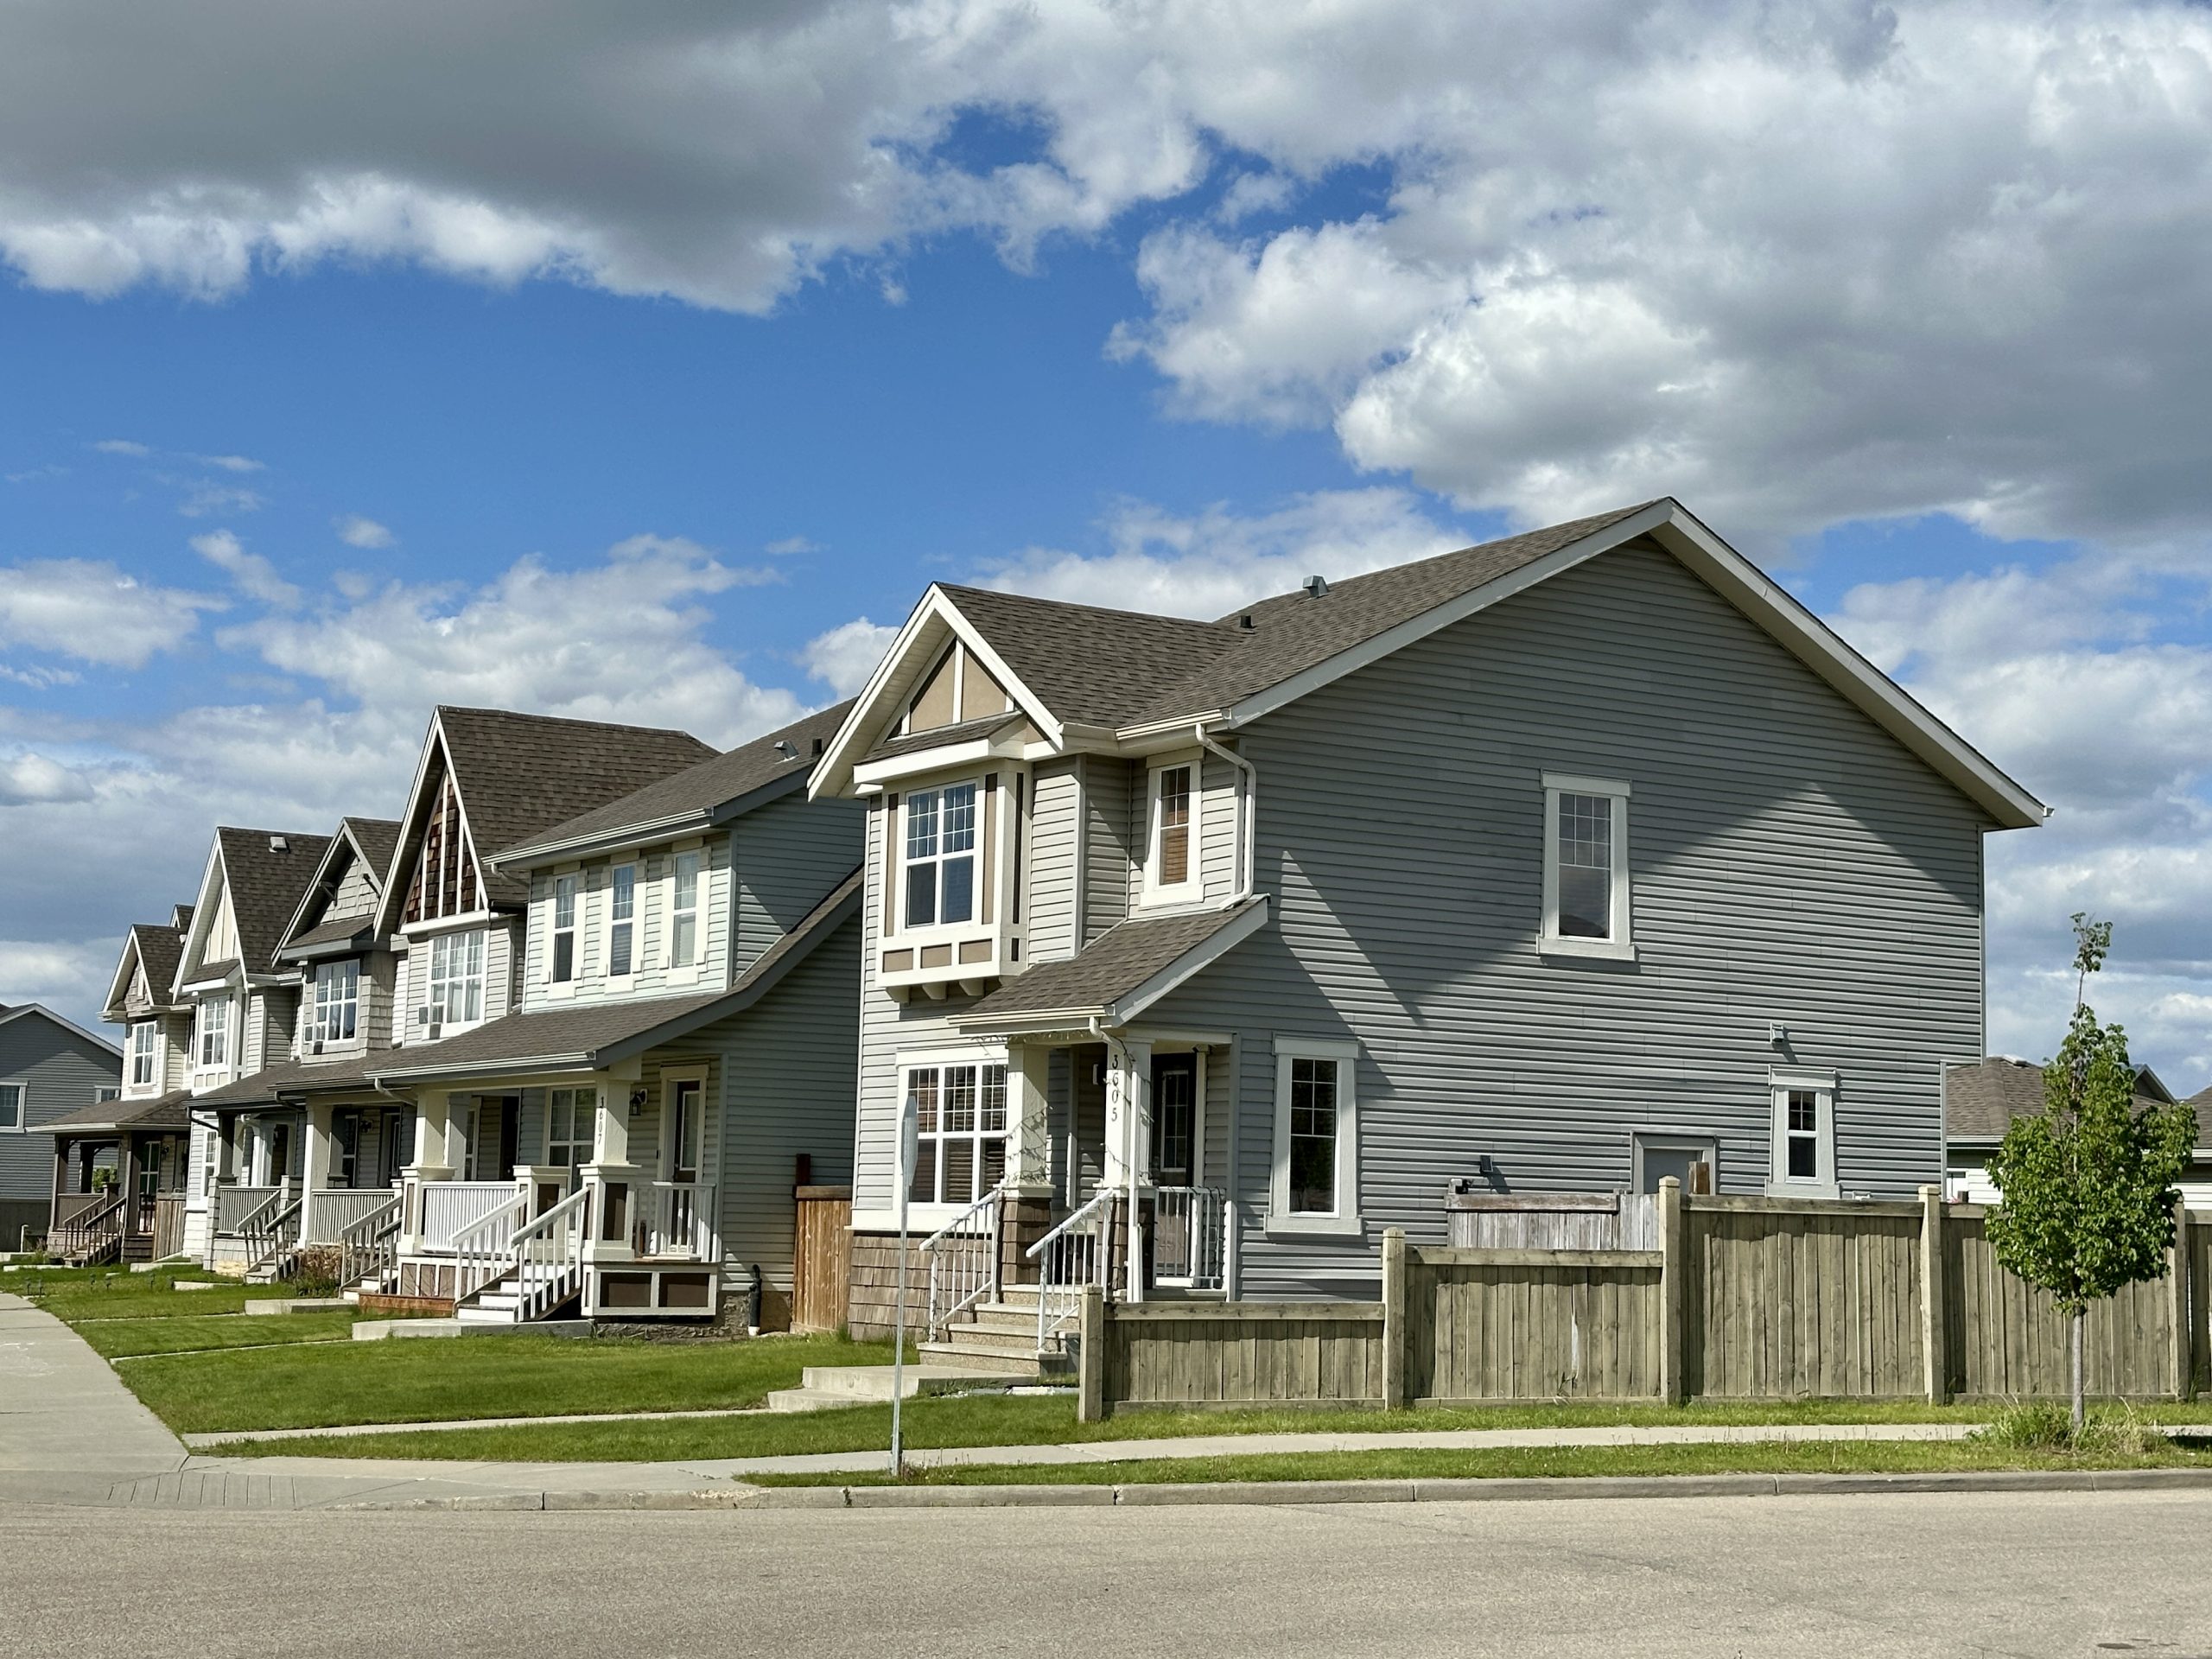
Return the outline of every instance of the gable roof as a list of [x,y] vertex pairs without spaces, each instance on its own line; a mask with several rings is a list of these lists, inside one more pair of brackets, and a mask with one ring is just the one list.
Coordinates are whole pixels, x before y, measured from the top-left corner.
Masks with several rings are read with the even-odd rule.
[[1387,654],[1604,553],[1648,537],[2004,826],[2039,824],[2048,810],[1670,498],[1663,498],[1331,583],[1318,598],[1302,591],[1273,597],[1208,624],[940,584],[926,594],[817,771],[817,792],[847,788],[857,758],[874,746],[910,675],[893,666],[904,654],[932,651],[944,627],[966,626],[1009,671],[1014,702],[1046,716],[1048,727],[1096,726],[1126,736],[1204,722],[1225,730],[1255,719]]
[[340,819],[339,833],[328,841],[285,926],[277,949],[287,956],[306,947],[346,942],[374,928],[376,912],[302,926],[309,915],[316,912],[318,899],[334,893],[339,883],[334,879],[342,860],[351,855],[366,871],[372,887],[380,899],[401,828],[396,821],[348,816]]
[[[2043,1065],[2010,1056],[1994,1056],[1975,1062],[1947,1066],[1943,1073],[1944,1124],[1947,1141],[1955,1144],[1993,1144],[2001,1140],[2015,1118],[2042,1114],[2047,1105]],[[2172,1103],[2172,1095],[2148,1066],[2138,1067],[2135,1100],[2139,1108]]]
[[1079,1023],[1095,1016],[1118,1024],[1130,1019],[1265,925],[1268,900],[1260,894],[1222,908],[1166,917],[1127,919],[1112,925],[1071,958],[1034,964],[950,1019],[962,1029],[988,1029],[1052,1020]]
[[122,1020],[128,1005],[133,964],[143,967],[151,1001],[156,1008],[170,1006],[184,942],[184,926],[188,926],[190,906],[177,906],[176,912],[187,918],[182,927],[162,924],[137,924],[129,928],[102,1011],[104,1020]]
[[391,858],[377,922],[380,931],[392,925],[393,907],[403,900],[410,873],[402,868],[419,840],[426,783],[433,774],[432,758],[442,749],[454,779],[471,844],[478,853],[485,889],[496,906],[512,908],[527,902],[528,881],[491,867],[491,851],[518,844],[547,827],[559,824],[677,772],[715,758],[715,751],[686,732],[441,704],[435,710]]
[[249,974],[268,971],[276,965],[276,953],[289,922],[316,873],[332,839],[328,836],[222,827],[216,833],[239,945],[239,958]]
[[[803,785],[852,707],[849,699],[670,775],[490,855],[494,864],[519,870],[601,847],[626,844],[645,836],[673,836],[727,820],[763,801]],[[787,743],[795,753],[787,757],[776,746]]]
[[40,1131],[67,1135],[130,1129],[146,1131],[188,1129],[190,1090],[177,1090],[153,1097],[133,1100],[117,1098],[94,1103],[61,1117],[35,1127]]
[[119,1063],[122,1052],[118,1045],[109,1039],[80,1026],[39,1003],[29,1003],[0,1007],[0,1027],[27,1019],[39,1018],[74,1036],[95,1046]]

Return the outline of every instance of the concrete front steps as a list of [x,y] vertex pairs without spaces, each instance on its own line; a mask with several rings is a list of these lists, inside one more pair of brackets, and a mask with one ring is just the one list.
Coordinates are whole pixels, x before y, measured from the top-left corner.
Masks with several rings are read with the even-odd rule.
[[[769,1410],[788,1412],[887,1403],[893,1398],[893,1367],[887,1365],[805,1367],[802,1375],[802,1388],[772,1391],[766,1398]],[[1034,1379],[1033,1367],[1030,1375],[926,1361],[903,1367],[904,1397],[950,1394],[1013,1388]]]

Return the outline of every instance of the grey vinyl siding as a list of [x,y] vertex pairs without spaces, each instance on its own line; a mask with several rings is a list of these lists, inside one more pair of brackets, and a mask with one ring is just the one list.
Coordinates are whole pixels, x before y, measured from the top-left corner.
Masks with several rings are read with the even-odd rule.
[[[1243,743],[1259,769],[1258,886],[1274,897],[1274,923],[1148,1014],[1160,1026],[1233,1032],[1235,1085],[1209,1097],[1209,1117],[1234,1098],[1246,1293],[1256,1296],[1370,1291],[1381,1228],[1402,1224],[1417,1241],[1443,1241],[1443,1188],[1487,1153],[1514,1191],[1602,1190],[1630,1183],[1632,1130],[1687,1131],[1717,1136],[1723,1191],[1758,1192],[1770,1174],[1770,1066],[1791,1064],[1838,1073],[1836,1159],[1840,1190],[1894,1198],[1940,1177],[1939,1064],[1982,1052],[1981,812],[1662,552],[1635,547],[1604,556],[1315,692],[1246,728]],[[1361,1240],[1260,1235],[1270,1198],[1276,1033],[1356,1040]],[[1627,779],[1635,963],[1539,956],[1544,771]],[[1769,1021],[1789,1026],[1789,1052],[1769,1046]]]
[[1198,830],[1198,858],[1205,899],[1211,904],[1226,901],[1234,893],[1240,851],[1238,823],[1242,809],[1239,775],[1235,766],[1209,753],[1204,760],[1200,773],[1203,795]]
[[[0,1083],[22,1085],[22,1128],[0,1131],[0,1200],[36,1201],[37,1215],[24,1218],[42,1224],[51,1197],[54,1141],[37,1127],[92,1105],[99,1088],[120,1086],[121,1063],[97,1045],[37,1013],[27,1013],[0,1025]],[[17,1234],[11,1229],[0,1236],[0,1249],[15,1249]]]
[[1141,857],[1135,820],[1144,782],[1133,764],[1110,757],[1085,755],[1081,764],[1086,808],[1083,843],[1081,918],[1084,943],[1088,944],[1128,914],[1133,868]]
[[1078,947],[1077,863],[1083,795],[1077,762],[1065,760],[1039,763],[1033,774],[1030,838],[1024,862],[1026,932],[1024,957],[1033,963],[1071,957]]
[[740,975],[768,948],[804,918],[860,862],[864,836],[864,810],[859,802],[833,799],[810,803],[802,790],[754,809],[734,821],[734,951],[730,972]]

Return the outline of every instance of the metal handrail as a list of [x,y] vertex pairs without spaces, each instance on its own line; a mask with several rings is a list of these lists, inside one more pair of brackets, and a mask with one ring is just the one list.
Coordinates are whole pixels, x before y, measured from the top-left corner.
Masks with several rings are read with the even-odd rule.
[[[1080,1303],[1080,1291],[1089,1283],[1106,1284],[1109,1253],[1105,1230],[1110,1226],[1114,1202],[1121,1195],[1116,1189],[1102,1188],[1086,1203],[1049,1230],[1025,1253],[1028,1259],[1040,1262],[1038,1296],[1037,1346],[1041,1356],[1052,1335],[1070,1320]],[[1056,1294],[1062,1312],[1053,1314]],[[1090,1248],[1083,1251],[1077,1245],[1087,1239]],[[1077,1276],[1068,1277],[1071,1267]]]
[[[988,1297],[995,1297],[1001,1281],[1000,1250],[1002,1185],[993,1187],[922,1243],[918,1248],[930,1262],[929,1330],[933,1338],[946,1331],[955,1319]],[[978,1272],[972,1250],[956,1255],[939,1249],[950,1238],[988,1241],[988,1259]]]
[[526,1210],[529,1194],[518,1191],[512,1198],[454,1234],[451,1243],[454,1260],[454,1300],[456,1304],[505,1275],[513,1266],[513,1244],[518,1220]]
[[590,1187],[577,1188],[515,1231],[511,1247],[515,1262],[518,1321],[526,1322],[540,1318],[575,1294],[582,1282],[584,1247],[588,1232],[588,1212]]

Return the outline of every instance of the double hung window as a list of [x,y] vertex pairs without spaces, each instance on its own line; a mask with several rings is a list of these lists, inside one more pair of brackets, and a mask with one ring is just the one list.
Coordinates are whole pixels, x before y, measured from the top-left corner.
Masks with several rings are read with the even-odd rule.
[[463,1024],[480,1020],[483,1008],[485,932],[478,931],[436,935],[430,943],[430,963],[425,1005],[432,1025]]
[[968,1204],[1000,1185],[1005,1173],[1007,1121],[1007,1067],[1002,1064],[969,1063],[911,1067],[906,1071],[907,1096],[915,1108],[918,1134],[914,1168],[909,1173],[908,1196],[913,1203]]
[[1771,1146],[1769,1190],[1774,1194],[1833,1198],[1837,1196],[1834,1117],[1836,1080],[1833,1073],[1776,1071],[1770,1077],[1772,1103]]
[[0,1131],[22,1131],[24,1128],[23,1085],[18,1083],[0,1083]]
[[359,963],[350,959],[321,964],[316,969],[309,1031],[311,1042],[327,1044],[351,1040],[357,1033]]
[[610,894],[608,944],[607,973],[610,978],[626,978],[633,972],[636,919],[636,865],[626,863],[613,866]]
[[905,925],[908,929],[972,921],[975,914],[977,832],[977,784],[971,782],[910,792],[905,802]]
[[550,979],[555,984],[573,982],[576,974],[576,923],[578,878],[573,874],[556,876],[552,882],[551,952]]
[[693,965],[697,957],[701,855],[696,852],[684,852],[674,856],[671,888],[670,922],[670,967],[683,968]]
[[556,1166],[573,1167],[588,1161],[593,1152],[596,1096],[594,1089],[557,1088],[549,1091],[547,1129],[546,1162]]
[[228,1065],[230,998],[218,995],[200,1002],[197,1010],[196,1066],[204,1071]]
[[1150,774],[1150,841],[1145,881],[1147,897],[1168,901],[1197,897],[1200,887],[1195,840],[1198,801],[1195,766],[1182,764],[1153,769]]
[[1546,773],[1542,779],[1545,792],[1544,854],[1540,949],[1552,954],[1632,957],[1627,835],[1630,787],[1627,783]]
[[154,1083],[158,1030],[156,1021],[136,1021],[130,1026],[129,1034],[130,1081],[134,1087],[148,1085]]
[[1357,1211],[1357,1145],[1355,1086],[1357,1046],[1346,1041],[1280,1037],[1276,1040],[1276,1127],[1270,1227],[1290,1230],[1357,1234],[1361,1225]]

